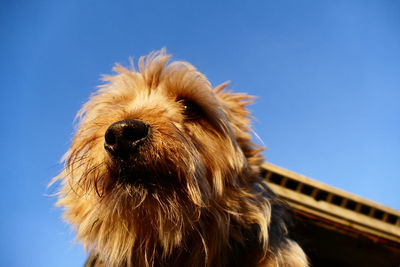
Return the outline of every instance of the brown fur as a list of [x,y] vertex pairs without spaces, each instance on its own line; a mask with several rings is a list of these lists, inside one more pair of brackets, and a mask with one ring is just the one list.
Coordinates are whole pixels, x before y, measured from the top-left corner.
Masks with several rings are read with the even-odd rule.
[[[306,266],[307,262],[304,254],[297,244],[289,240],[281,212],[280,204],[272,192],[261,182],[258,174],[260,165],[263,161],[262,149],[251,142],[249,115],[245,106],[253,100],[250,96],[225,91],[226,83],[213,89],[207,79],[187,62],[175,62],[168,64],[169,56],[161,50],[139,60],[139,71],[126,69],[120,66],[115,67],[116,75],[105,77],[106,83],[92,96],[79,113],[80,123],[70,149],[65,156],[65,168],[55,180],[62,179],[59,204],[65,208],[64,218],[75,227],[78,239],[91,254],[86,266]],[[115,122],[128,119],[140,120],[151,126],[151,134],[133,157],[123,164],[108,154],[104,147],[104,135],[109,126]],[[182,99],[196,103],[201,108],[201,115],[192,120],[185,117]],[[121,176],[128,176],[135,181],[128,183],[120,180]],[[145,178],[145,182],[137,182],[135,176]]]

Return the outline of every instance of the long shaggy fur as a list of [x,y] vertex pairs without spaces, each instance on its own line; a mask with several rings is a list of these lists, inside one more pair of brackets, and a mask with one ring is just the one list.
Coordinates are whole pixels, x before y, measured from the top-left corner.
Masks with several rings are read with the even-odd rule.
[[[115,66],[116,75],[104,77],[106,83],[95,93],[78,114],[79,124],[71,146],[65,157],[65,168],[55,180],[61,180],[58,205],[63,206],[65,219],[75,227],[78,241],[90,252],[87,266],[307,266],[306,257],[296,243],[288,239],[281,206],[278,199],[259,178],[259,167],[263,160],[261,148],[256,146],[251,140],[249,114],[245,106],[253,100],[250,96],[226,91],[226,83],[213,88],[204,75],[200,73],[189,63],[179,61],[168,64],[170,56],[161,50],[139,59],[138,70],[130,70],[120,66]],[[151,126],[151,134],[127,163],[113,157],[104,149],[104,136],[109,126],[115,122],[130,119],[140,120]],[[195,118],[188,118],[184,106],[185,100],[195,104],[198,108]]]

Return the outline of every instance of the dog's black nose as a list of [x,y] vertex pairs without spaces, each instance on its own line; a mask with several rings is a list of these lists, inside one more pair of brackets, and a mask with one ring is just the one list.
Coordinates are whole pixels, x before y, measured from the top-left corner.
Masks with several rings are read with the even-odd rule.
[[139,120],[124,120],[113,123],[108,129],[105,134],[105,141],[104,146],[107,151],[112,155],[116,157],[125,158],[129,157],[133,150],[136,148],[145,140],[149,133],[149,129],[148,125],[143,122]]

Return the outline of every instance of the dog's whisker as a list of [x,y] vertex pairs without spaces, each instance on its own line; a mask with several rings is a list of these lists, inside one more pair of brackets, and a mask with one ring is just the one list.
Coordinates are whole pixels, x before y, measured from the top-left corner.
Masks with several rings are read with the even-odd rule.
[[261,144],[263,146],[265,146],[265,144],[261,137],[258,135],[258,133],[251,129],[251,132]]

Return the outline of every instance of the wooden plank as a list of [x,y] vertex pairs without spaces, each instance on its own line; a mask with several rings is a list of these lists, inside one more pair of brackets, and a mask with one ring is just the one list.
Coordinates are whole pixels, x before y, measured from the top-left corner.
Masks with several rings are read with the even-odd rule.
[[288,170],[273,164],[264,162],[262,165],[262,167],[268,170],[281,175],[312,186],[321,190],[327,191],[327,192],[336,194],[353,201],[384,211],[400,217],[400,211],[396,210],[375,202],[356,195],[334,187],[315,180]]
[[288,201],[290,205],[297,209],[313,214],[347,226],[353,227],[362,231],[394,241],[400,242],[400,227],[386,223],[380,220],[374,219],[368,216],[351,211],[324,201],[317,201],[313,198],[279,186],[274,184],[267,183],[270,188],[276,193]]

